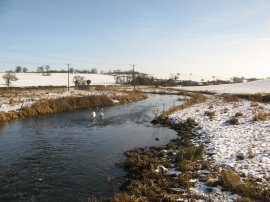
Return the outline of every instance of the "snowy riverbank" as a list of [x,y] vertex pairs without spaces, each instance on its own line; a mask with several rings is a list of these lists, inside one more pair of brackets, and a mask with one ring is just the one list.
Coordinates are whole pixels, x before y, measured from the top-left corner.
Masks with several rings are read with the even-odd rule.
[[[176,123],[185,121],[188,117],[194,119],[199,125],[196,131],[200,138],[194,143],[204,143],[208,157],[214,164],[225,167],[231,167],[244,176],[246,176],[259,179],[262,183],[269,183],[270,169],[270,122],[269,118],[270,112],[270,104],[255,103],[248,101],[240,100],[236,102],[227,102],[218,97],[210,97],[207,102],[195,105],[189,108],[175,112],[169,116],[172,122]],[[268,116],[266,121],[254,121],[254,117],[259,114],[264,114]],[[233,118],[238,120],[240,124],[234,125],[228,122]],[[212,117],[208,116],[212,113]]]

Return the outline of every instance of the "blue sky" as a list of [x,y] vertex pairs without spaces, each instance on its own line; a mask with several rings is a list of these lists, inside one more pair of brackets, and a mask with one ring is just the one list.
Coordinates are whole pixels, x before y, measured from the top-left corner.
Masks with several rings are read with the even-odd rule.
[[261,77],[270,77],[270,0],[228,0],[224,1],[218,0],[97,0],[48,0],[44,1],[30,0],[0,0],[0,71],[14,69],[18,64],[34,70],[38,66],[48,64],[57,69],[65,68],[65,63],[71,63],[76,68],[91,68],[95,67],[99,70],[119,69],[130,69],[130,64],[137,64],[136,68],[141,71],[156,75],[166,76],[170,74],[180,73],[182,76],[191,74],[195,77],[215,76],[221,78],[234,76]]

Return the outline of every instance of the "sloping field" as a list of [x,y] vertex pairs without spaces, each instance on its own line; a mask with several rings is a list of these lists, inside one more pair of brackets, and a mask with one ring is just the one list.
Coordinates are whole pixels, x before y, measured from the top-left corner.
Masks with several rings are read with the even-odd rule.
[[[18,79],[17,81],[12,82],[11,87],[17,87],[38,86],[67,86],[68,81],[68,77],[67,73],[52,73],[51,76],[42,76],[42,74],[34,73],[17,73],[16,75]],[[115,83],[113,76],[97,74],[70,74],[70,86],[73,86],[74,84],[73,80],[74,76],[81,76],[85,77],[85,80],[91,80],[91,85],[114,85]],[[2,78],[5,73],[0,73],[0,87],[5,87],[6,85],[4,79]]]
[[261,80],[244,83],[228,84],[219,85],[203,86],[183,87],[176,87],[179,89],[194,91],[209,91],[218,93],[223,94],[221,93],[240,94],[247,94],[266,93],[270,93],[270,81],[269,79],[267,80]]

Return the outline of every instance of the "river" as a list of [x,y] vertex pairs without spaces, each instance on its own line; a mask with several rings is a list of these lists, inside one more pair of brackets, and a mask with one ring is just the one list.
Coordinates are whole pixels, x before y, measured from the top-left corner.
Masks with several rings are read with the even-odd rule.
[[102,109],[92,109],[75,111],[32,118],[11,122],[0,127],[0,201],[80,201],[90,196],[99,196],[108,197],[114,194],[114,189],[112,184],[108,183],[107,178],[113,176],[118,187],[124,182],[126,172],[118,165],[125,160],[124,151],[136,147],[140,147],[161,145],[176,137],[175,131],[167,128],[152,125],[150,121],[160,112],[167,109],[175,104],[180,104],[175,95],[148,95],[148,99],[134,103],[103,108],[104,117],[92,119],[89,113],[94,110],[98,115]]

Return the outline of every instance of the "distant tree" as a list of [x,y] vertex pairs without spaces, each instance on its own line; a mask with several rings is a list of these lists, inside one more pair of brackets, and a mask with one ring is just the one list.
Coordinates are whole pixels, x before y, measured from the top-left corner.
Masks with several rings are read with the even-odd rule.
[[97,74],[97,69],[96,68],[92,68],[90,71],[90,73],[95,74]]
[[86,84],[85,77],[81,76],[74,76],[73,81],[75,85],[75,86],[80,87],[87,85]]
[[22,67],[21,66],[17,66],[15,70],[16,73],[18,73],[22,72]]
[[24,67],[23,66],[23,71],[24,73],[28,72],[28,68]]
[[238,78],[240,77],[232,77],[231,80],[235,83],[242,83],[244,81],[244,77]]
[[73,68],[69,68],[69,72],[72,73],[76,72],[75,71],[75,69]]
[[3,75],[3,79],[4,79],[7,86],[9,87],[12,81],[16,81],[19,79],[17,78],[15,73],[10,72],[8,73],[7,73]]
[[44,71],[44,66],[39,66],[41,67],[37,67],[37,72],[39,73],[43,73]]
[[51,67],[48,65],[47,64],[44,68],[45,71],[43,72],[43,76],[50,76],[51,74],[50,69],[51,71]]
[[89,86],[91,84],[91,80],[86,80],[87,85]]

